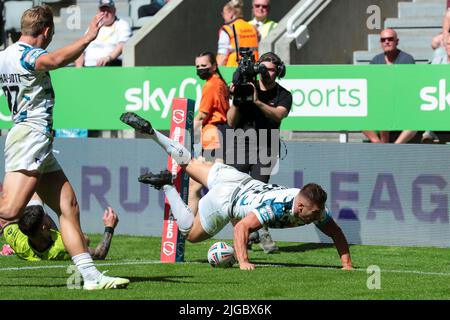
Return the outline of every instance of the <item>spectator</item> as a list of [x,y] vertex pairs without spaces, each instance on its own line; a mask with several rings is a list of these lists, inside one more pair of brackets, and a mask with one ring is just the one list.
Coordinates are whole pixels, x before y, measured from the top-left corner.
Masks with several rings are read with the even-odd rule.
[[[86,48],[84,52],[75,62],[75,67],[116,66],[122,66],[122,53],[125,42],[128,41],[132,34],[130,25],[124,20],[119,19],[116,15],[116,8],[113,0],[99,0],[99,12],[104,13],[104,24],[100,30],[96,39]],[[89,133],[82,129],[83,137],[88,135],[94,137],[100,136],[103,137],[109,137],[118,136],[119,132],[109,131],[89,130]],[[70,137],[74,135],[78,129],[65,129],[64,131],[60,130],[56,130],[56,137]]]
[[270,31],[275,28],[279,24],[269,19],[268,20],[268,16],[270,11],[270,0],[253,0],[252,6],[253,18],[249,23],[256,27],[258,34],[258,40],[262,40],[267,37]]
[[147,5],[140,6],[138,9],[138,18],[140,18],[148,16],[152,16],[156,14],[166,3],[170,1],[171,0],[151,0],[151,2]]
[[446,40],[450,30],[450,1],[447,0],[447,9],[443,19],[442,26],[442,31],[441,46],[444,47],[445,47],[445,38]]
[[433,53],[432,60],[440,58],[444,58],[444,60],[447,56],[445,47],[446,47],[445,41],[449,33],[450,29],[450,12],[449,8],[450,4],[450,0],[447,0],[447,9],[443,19],[442,25],[442,29],[441,33],[440,33],[434,37],[433,37],[431,46],[434,51]]
[[[380,41],[383,52],[375,56],[369,64],[415,64],[414,58],[409,54],[397,48],[399,41],[397,34],[394,29],[388,28],[381,31],[380,36]],[[378,132],[366,130],[362,133],[373,143],[389,143],[390,135],[388,131],[382,131]],[[395,141],[396,144],[402,143],[406,143],[416,136],[417,131],[403,130]]]
[[[444,42],[445,46],[444,49],[445,54],[444,55],[438,54],[440,55],[435,55],[431,63],[432,64],[450,64],[450,34],[447,34],[447,37]],[[439,143],[439,137],[432,131],[427,131],[423,132],[422,139],[422,143]],[[437,38],[438,36],[443,37],[443,33],[433,38],[432,45],[432,46],[438,44],[436,43],[441,43],[441,39]]]
[[[229,93],[227,85],[220,72],[216,61],[216,57],[214,53],[206,51],[199,54],[195,59],[195,63],[197,74],[202,80],[206,80],[202,90],[202,95],[198,113],[194,120],[194,132],[198,132],[201,127],[201,145],[203,150],[201,160],[205,160],[211,162],[223,162],[225,154],[224,141],[227,124],[227,112],[229,108]],[[188,203],[193,212],[197,212],[198,207],[198,203],[201,197],[201,193],[202,185],[194,180],[190,178],[189,195],[189,199]]]
[[222,14],[225,23],[221,28],[219,34],[218,48],[217,61],[219,66],[238,66],[237,57],[237,51],[235,38],[233,30],[233,25],[235,29],[239,47],[242,48],[249,48],[254,52],[255,60],[257,60],[259,56],[258,51],[258,34],[254,27],[243,19],[243,5],[242,0],[231,0],[224,6]]
[[450,34],[448,34],[446,39],[445,40],[444,44],[445,44],[444,50],[445,48],[445,56],[439,56],[432,60],[431,64],[449,64],[450,62]]
[[433,50],[433,54],[431,58],[431,62],[436,59],[441,58],[446,58],[447,54],[445,49],[445,45],[443,42],[443,34],[442,32],[432,38],[431,46]]
[[97,37],[85,50],[83,54],[75,61],[75,66],[80,67],[85,66],[89,67],[96,66],[122,66],[122,52],[125,42],[130,38],[132,33],[129,24],[124,20],[119,19],[116,15],[116,8],[113,0],[100,0],[99,5],[99,11],[104,13],[104,26],[101,28]]
[[[227,163],[240,171],[248,174],[254,179],[268,183],[272,170],[278,163],[280,139],[279,132],[281,122],[289,113],[292,103],[292,94],[276,82],[276,78],[283,78],[286,72],[284,64],[276,54],[269,52],[261,56],[257,62],[265,67],[266,71],[260,75],[260,79],[256,81],[252,102],[243,102],[238,105],[234,100],[227,114],[227,118],[229,125],[236,129],[235,135],[240,141],[227,142],[227,145],[233,145],[235,158],[230,160],[227,155]],[[279,250],[266,228],[262,228],[260,232],[261,246],[266,253]],[[251,136],[253,131],[257,141],[253,142],[245,137]],[[257,234],[252,234],[250,239],[258,240]]]

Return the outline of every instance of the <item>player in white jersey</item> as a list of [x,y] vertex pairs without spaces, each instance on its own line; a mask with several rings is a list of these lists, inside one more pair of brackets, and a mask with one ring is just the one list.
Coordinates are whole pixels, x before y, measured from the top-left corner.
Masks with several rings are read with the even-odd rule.
[[194,213],[183,201],[172,183],[172,174],[167,170],[158,174],[148,173],[139,177],[140,182],[151,185],[158,189],[163,189],[170,204],[172,212],[177,221],[180,232],[191,242],[199,242],[210,238],[217,234],[228,222],[232,222],[234,226],[234,244],[237,259],[242,270],[252,270],[255,266],[248,261],[247,245],[249,234],[266,225],[272,228],[289,228],[314,223],[324,233],[332,238],[339,253],[343,269],[353,269],[348,244],[344,234],[334,221],[325,205],[327,194],[319,185],[312,183],[305,185],[302,189],[290,188],[265,183],[253,179],[247,174],[241,172],[230,166],[220,163],[212,164],[193,159],[187,149],[179,143],[168,138],[152,128],[150,123],[146,120],[133,113],[129,112],[121,115],[121,120],[142,133],[148,134],[156,142],[187,172],[189,176],[210,190],[200,201],[198,207],[198,214]]
[[0,85],[7,99],[14,123],[8,134],[5,144],[5,175],[3,185],[3,192],[0,199],[0,228],[18,221],[31,197],[36,192],[42,199],[59,217],[62,237],[66,248],[84,279],[84,288],[88,290],[125,287],[130,283],[128,279],[108,277],[97,270],[88,251],[80,225],[79,207],[71,185],[53,154],[52,119],[54,96],[49,71],[65,66],[79,57],[88,44],[96,38],[99,29],[103,23],[103,13],[97,14],[92,20],[87,33],[72,44],[50,53],[45,50],[51,42],[54,32],[53,14],[49,6],[36,6],[24,12],[21,19],[21,35],[18,41],[0,53]]

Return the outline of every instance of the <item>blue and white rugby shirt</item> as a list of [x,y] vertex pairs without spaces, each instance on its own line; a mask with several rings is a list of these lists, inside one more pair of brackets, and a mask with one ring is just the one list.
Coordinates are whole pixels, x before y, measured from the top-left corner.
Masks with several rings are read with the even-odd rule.
[[[272,184],[268,184],[255,180],[251,180],[237,195],[237,199],[234,199],[235,204],[233,208],[233,217],[239,220],[245,217],[250,212],[254,212],[261,224],[265,225],[271,228],[287,228],[305,225],[304,221],[293,214],[293,203],[295,196],[299,193],[300,189],[296,188],[289,188]],[[324,224],[332,217],[327,208],[322,211],[320,219],[313,223],[319,226]]]
[[22,123],[29,125],[42,132],[49,134],[52,129],[53,120],[54,92],[49,73],[45,72],[36,71],[35,66],[36,60],[42,55],[48,52],[40,48],[35,48],[23,42],[16,42],[0,53],[0,85],[10,108],[14,124]]

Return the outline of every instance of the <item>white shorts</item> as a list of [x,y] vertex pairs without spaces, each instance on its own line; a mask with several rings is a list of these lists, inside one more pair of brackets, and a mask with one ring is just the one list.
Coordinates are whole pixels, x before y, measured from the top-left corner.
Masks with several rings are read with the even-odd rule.
[[6,139],[4,152],[5,154],[5,172],[8,172],[22,170],[32,171],[36,170],[42,173],[51,172],[61,170],[60,166],[52,152],[53,141],[45,134],[27,125],[17,124],[9,131]]
[[211,168],[208,175],[208,193],[199,200],[199,212],[201,224],[205,232],[212,236],[213,236],[223,229],[228,222],[230,222],[229,211],[233,193],[242,183],[242,182],[252,178],[247,174],[243,173],[230,166],[220,163],[215,163]]

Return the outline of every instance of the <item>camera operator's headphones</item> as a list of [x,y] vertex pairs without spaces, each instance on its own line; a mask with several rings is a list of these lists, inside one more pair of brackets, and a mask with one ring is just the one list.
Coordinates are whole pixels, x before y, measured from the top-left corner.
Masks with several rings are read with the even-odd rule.
[[281,60],[279,56],[272,52],[267,52],[260,57],[258,61],[258,65],[262,62],[266,61],[271,62],[276,65],[277,70],[276,73],[276,77],[281,78],[283,78],[286,74],[286,67],[282,60]]

